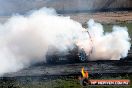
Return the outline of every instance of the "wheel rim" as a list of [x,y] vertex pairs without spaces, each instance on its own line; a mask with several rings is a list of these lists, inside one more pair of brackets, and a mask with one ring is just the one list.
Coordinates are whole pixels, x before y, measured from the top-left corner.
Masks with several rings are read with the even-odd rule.
[[79,54],[79,58],[81,61],[85,61],[86,60],[86,56],[85,52],[81,50],[81,52]]

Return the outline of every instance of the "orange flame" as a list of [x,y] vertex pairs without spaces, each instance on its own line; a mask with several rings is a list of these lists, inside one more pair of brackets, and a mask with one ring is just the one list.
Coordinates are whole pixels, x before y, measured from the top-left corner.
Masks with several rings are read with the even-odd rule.
[[88,71],[85,71],[84,68],[84,66],[81,70],[81,71],[83,78],[88,78],[89,76]]

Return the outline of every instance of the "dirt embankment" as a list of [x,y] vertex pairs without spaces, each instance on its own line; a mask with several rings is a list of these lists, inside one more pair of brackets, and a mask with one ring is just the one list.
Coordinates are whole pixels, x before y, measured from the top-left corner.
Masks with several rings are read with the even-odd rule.
[[[96,19],[94,20],[103,23],[107,23],[124,22],[131,22],[132,20],[132,0],[27,0],[12,0],[12,2],[9,2],[2,0],[0,3],[2,3],[0,6],[0,13],[1,17],[0,18],[0,22],[4,23],[12,14],[21,13],[19,14],[24,14],[31,10],[44,7],[51,7],[55,9],[60,14],[62,14],[67,16],[71,16],[71,18],[81,23],[85,23],[86,22],[91,18]],[[119,12],[114,12],[117,11]],[[103,11],[105,12],[102,12]]]
[[112,11],[119,10],[117,11],[121,10],[119,11],[127,10],[128,11],[132,10],[132,0],[12,0],[11,2],[6,0],[0,0],[0,3],[2,3],[0,6],[0,15],[2,16],[7,15],[5,16],[10,15],[11,15],[15,13],[19,13],[23,14],[30,10],[37,9],[44,7],[51,7],[56,9],[57,11],[57,12],[65,14],[68,13],[68,14],[71,13],[85,13],[93,11]]
[[104,12],[90,13],[86,13],[72,14],[67,14],[67,16],[70,15],[71,19],[73,19],[83,24],[84,23],[88,21],[88,20],[92,18],[93,19],[98,22],[103,23],[109,24],[110,23],[114,24],[117,23],[123,23],[121,22],[125,23],[123,22],[130,23],[132,22],[132,12],[124,11],[120,11],[122,12]]

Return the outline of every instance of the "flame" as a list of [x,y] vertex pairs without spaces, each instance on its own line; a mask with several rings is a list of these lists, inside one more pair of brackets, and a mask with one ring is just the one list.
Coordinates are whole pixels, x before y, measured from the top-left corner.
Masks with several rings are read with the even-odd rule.
[[81,70],[81,71],[83,78],[88,78],[89,77],[88,74],[89,76],[88,71],[86,71],[84,70],[84,66]]

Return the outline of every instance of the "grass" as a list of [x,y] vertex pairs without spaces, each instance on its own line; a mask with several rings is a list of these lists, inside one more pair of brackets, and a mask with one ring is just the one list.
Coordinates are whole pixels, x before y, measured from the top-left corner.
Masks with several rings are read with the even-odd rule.
[[[32,78],[26,78],[22,80],[21,79],[17,80],[13,79],[7,80],[8,79],[0,80],[0,88],[132,88],[132,84],[131,86],[90,86],[84,87],[80,85],[80,81],[79,81],[78,77],[71,76],[69,77],[61,77],[54,79],[42,80],[38,81],[34,81],[34,78],[30,77]],[[132,82],[132,74],[129,75],[127,74],[123,76],[119,74],[119,75],[115,77],[109,76],[108,77],[104,76],[103,76],[100,78],[97,77],[96,79],[130,79]],[[27,80],[25,79],[31,79],[30,82]],[[92,79],[91,76],[90,79]]]

